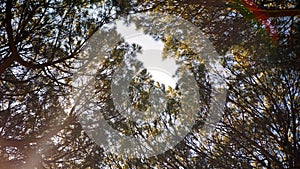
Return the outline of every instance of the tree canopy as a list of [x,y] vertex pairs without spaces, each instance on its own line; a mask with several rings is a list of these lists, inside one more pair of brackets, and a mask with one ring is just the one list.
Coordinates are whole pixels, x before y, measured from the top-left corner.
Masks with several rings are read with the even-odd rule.
[[[271,1],[257,0],[162,1],[152,0],[140,1],[102,0],[76,1],[64,0],[41,0],[17,1],[3,0],[0,5],[0,128],[0,168],[161,168],[300,168],[300,98],[299,94],[300,66],[300,2],[296,0],[275,0]],[[193,49],[185,43],[168,35],[168,27],[179,23],[171,22],[167,26],[152,19],[135,19],[130,15],[149,12],[166,13],[186,20],[203,32],[218,53],[207,53],[208,44],[193,44],[204,48],[203,53],[209,57],[217,54],[221,59],[220,64],[227,70],[228,76],[220,75],[226,83],[226,100],[223,104],[222,115],[210,137],[203,138],[203,127],[212,113],[211,106],[214,86],[210,80],[209,68]],[[196,116],[192,127],[180,141],[172,148],[150,157],[144,156],[133,158],[128,155],[121,156],[108,151],[99,140],[95,140],[89,132],[102,127],[99,112],[113,129],[125,136],[133,136],[137,138],[148,138],[161,135],[163,129],[174,130],[173,124],[186,124],[179,119],[186,115],[179,112],[184,105],[185,101],[190,103],[195,102],[196,107],[188,107]],[[137,58],[137,54],[143,53],[143,46],[129,42],[119,34],[115,26],[106,26],[123,17],[124,25],[134,25],[152,38],[163,43],[163,58],[171,58],[184,65],[176,71],[178,75],[189,69],[195,81],[194,86],[198,88],[196,92],[192,90],[186,95],[188,99],[184,100],[185,95],[180,89],[191,82],[189,78],[179,80],[176,88],[169,87],[155,81],[150,73]],[[128,95],[120,104],[128,104],[137,111],[148,111],[148,115],[159,114],[156,118],[152,117],[144,118],[142,123],[124,118],[124,114],[132,112],[129,108],[122,111],[115,105],[114,97],[121,97]],[[86,86],[80,86],[75,80],[78,73],[90,73],[88,64],[91,58],[86,56],[87,51],[90,57],[105,54],[96,66],[93,82]],[[102,46],[94,51],[88,48],[94,36],[98,36],[99,30],[104,30],[115,36],[103,37],[101,42],[93,41]],[[166,97],[162,102],[167,106],[162,110],[159,101],[150,98],[155,94]],[[128,82],[128,90],[121,88],[115,92],[111,90]],[[131,69],[122,70],[128,66],[124,60],[131,60]],[[85,124],[79,119],[83,116],[88,119]],[[112,143],[117,138],[108,133]],[[185,30],[178,30],[180,38]],[[91,87],[90,93],[81,93]],[[103,133],[92,132],[97,136]],[[116,46],[111,46],[112,42],[116,42]]]

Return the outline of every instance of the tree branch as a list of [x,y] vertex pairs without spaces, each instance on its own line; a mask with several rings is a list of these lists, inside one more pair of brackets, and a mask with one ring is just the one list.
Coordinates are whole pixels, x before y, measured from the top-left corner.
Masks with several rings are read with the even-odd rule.
[[[300,9],[296,8],[292,9],[265,9],[259,8],[259,6],[255,4],[254,5],[252,0],[241,0],[241,3],[251,11],[255,13],[257,13],[257,12],[268,17],[278,17],[291,16],[295,16],[300,15]],[[230,7],[225,3],[228,2],[235,2],[231,0],[209,0],[205,1],[201,0],[186,0],[182,2],[184,3],[194,5],[207,5],[215,7]]]
[[6,2],[5,20],[6,26],[6,30],[8,38],[8,44],[10,49],[12,53],[8,58],[4,59],[4,60],[0,65],[0,74],[2,74],[6,69],[7,68],[13,63],[18,56],[17,50],[15,46],[14,45],[14,41],[12,25],[11,24],[12,16],[11,12],[12,8],[12,1],[7,0],[9,1]]
[[300,15],[300,9],[268,9],[252,8],[247,8],[253,12],[258,12],[265,15],[265,16],[272,17],[278,17],[291,16],[295,16]]

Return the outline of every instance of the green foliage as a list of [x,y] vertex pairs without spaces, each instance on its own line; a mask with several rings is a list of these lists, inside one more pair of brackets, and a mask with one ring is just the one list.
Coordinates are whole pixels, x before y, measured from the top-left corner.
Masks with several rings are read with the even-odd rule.
[[[184,1],[142,1],[66,0],[60,1],[50,0],[11,1],[7,0],[0,3],[0,144],[0,168],[179,168],[300,168],[299,112],[300,108],[299,85],[299,16],[274,17],[269,19],[276,29],[279,37],[277,44],[272,41],[262,24],[258,24],[253,14],[238,1],[200,1],[195,4]],[[72,80],[75,72],[81,69],[89,69],[83,66],[89,59],[81,51],[89,39],[99,27],[103,27],[119,16],[129,13],[138,13],[142,11],[160,11],[184,18],[198,27],[208,36],[223,59],[223,64],[230,73],[230,77],[226,77],[228,88],[227,98],[223,117],[211,138],[203,138],[201,130],[209,115],[211,88],[205,64],[186,44],[166,35],[164,25],[146,26],[156,21],[144,19],[141,23],[128,17],[128,24],[134,24],[146,34],[158,30],[155,34],[150,34],[154,39],[164,41],[164,58],[171,57],[185,66],[177,70],[177,75],[186,68],[192,72],[199,88],[199,106],[201,111],[197,113],[197,119],[193,128],[187,136],[171,150],[153,157],[137,159],[111,154],[95,143],[83,129],[76,116],[84,106],[89,105],[91,110],[99,110],[113,128],[125,135],[145,138],[159,135],[167,125],[171,126],[179,120],[182,93],[178,90],[153,81],[151,74],[134,56],[143,50],[139,45],[126,43],[113,27],[108,30],[114,32],[117,39],[121,39],[113,49],[107,48],[109,54],[99,63],[93,86],[93,95],[82,94],[81,98],[90,98],[84,102],[78,101],[77,107],[73,107],[75,101],[71,94],[77,86],[72,86]],[[124,118],[124,113],[117,110],[114,105],[111,90],[113,74],[117,71],[124,58],[129,56],[133,59],[134,67],[140,72],[130,80],[130,103],[135,110],[153,112],[160,114],[160,119],[146,118],[146,122],[138,123]],[[253,1],[263,9],[294,9],[296,1]],[[152,108],[150,90],[167,97],[165,110],[158,112],[159,107]],[[106,45],[115,40],[111,37],[104,37],[101,44]],[[97,116],[89,121],[97,126]],[[126,74],[121,74],[117,81],[127,78]],[[88,51],[93,54],[97,55],[96,51]],[[16,47],[17,53],[13,52]]]

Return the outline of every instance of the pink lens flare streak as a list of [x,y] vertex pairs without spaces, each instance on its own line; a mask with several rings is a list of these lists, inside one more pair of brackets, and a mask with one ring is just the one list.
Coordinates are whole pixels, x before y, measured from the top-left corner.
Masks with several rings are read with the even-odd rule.
[[252,0],[241,0],[242,4],[249,10],[253,13],[256,18],[266,27],[268,34],[269,32],[274,42],[277,43],[278,39],[278,35],[275,26],[270,22],[269,17],[262,11],[258,9],[260,9],[258,5]]

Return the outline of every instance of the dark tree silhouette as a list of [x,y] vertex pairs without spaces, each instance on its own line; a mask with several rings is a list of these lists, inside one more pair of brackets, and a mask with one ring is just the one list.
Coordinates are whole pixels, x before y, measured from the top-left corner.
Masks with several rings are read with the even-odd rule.
[[[300,137],[299,116],[300,106],[299,87],[300,39],[299,0],[277,1],[251,0],[169,1],[152,0],[142,1],[114,1],[105,0],[73,1],[65,0],[61,1],[47,0],[13,1],[5,0],[0,3],[0,158],[0,168],[300,168]],[[223,116],[212,136],[208,138],[201,137],[202,129],[210,112],[211,85],[209,81],[206,66],[192,50],[185,44],[165,35],[164,28],[148,27],[154,21],[146,19],[140,22],[127,18],[127,24],[133,24],[140,28],[145,28],[143,32],[164,43],[164,53],[166,58],[170,55],[179,62],[186,61],[185,67],[191,71],[196,80],[200,98],[198,115],[192,130],[173,148],[161,154],[151,157],[132,158],[124,156],[119,156],[106,151],[101,145],[97,144],[83,125],[78,121],[78,114],[85,113],[80,110],[91,104],[90,110],[99,110],[108,122],[116,131],[137,137],[146,137],[159,135],[162,128],[176,120],[181,95],[178,89],[169,88],[153,81],[152,77],[139,61],[134,61],[136,68],[140,68],[139,74],[130,81],[130,102],[135,109],[147,110],[149,106],[149,88],[168,97],[167,108],[162,114],[160,121],[154,120],[142,125],[123,118],[123,114],[114,107],[112,97],[111,86],[113,75],[124,58],[130,55],[134,59],[134,55],[144,50],[137,45],[128,43],[117,34],[115,28],[109,28],[120,40],[117,47],[107,48],[107,55],[100,63],[97,71],[92,95],[82,94],[82,98],[90,98],[76,102],[72,95],[77,89],[72,80],[77,72],[88,59],[81,53],[84,47],[96,31],[120,16],[125,16],[130,13],[140,13],[148,11],[163,12],[182,17],[196,26],[207,35],[222,58],[224,67],[230,72],[230,77],[223,77],[227,82],[228,92]],[[113,37],[106,37],[102,44],[109,44]],[[155,34],[149,34],[153,29],[161,30]],[[120,73],[119,79],[128,78]],[[97,115],[92,123],[97,125]]]

